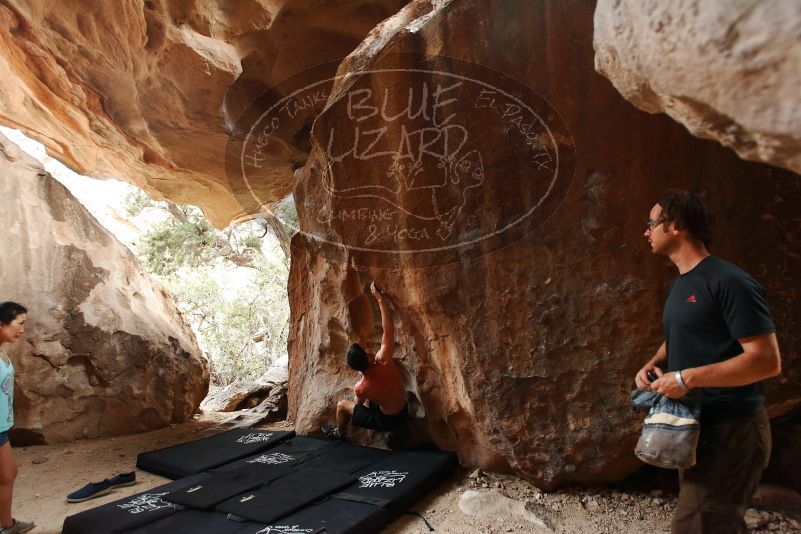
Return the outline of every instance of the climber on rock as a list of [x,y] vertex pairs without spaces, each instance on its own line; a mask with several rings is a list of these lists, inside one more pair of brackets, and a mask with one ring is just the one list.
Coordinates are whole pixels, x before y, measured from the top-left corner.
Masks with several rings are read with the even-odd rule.
[[345,439],[348,423],[358,427],[390,432],[395,431],[403,422],[407,416],[406,394],[402,377],[393,359],[394,347],[394,329],[391,315],[380,291],[373,282],[370,289],[379,304],[383,333],[381,347],[375,355],[366,352],[362,346],[357,343],[351,345],[347,354],[347,363],[353,369],[362,373],[362,379],[354,385],[355,400],[342,400],[337,403],[336,425],[322,425],[323,432],[330,437],[337,439]]

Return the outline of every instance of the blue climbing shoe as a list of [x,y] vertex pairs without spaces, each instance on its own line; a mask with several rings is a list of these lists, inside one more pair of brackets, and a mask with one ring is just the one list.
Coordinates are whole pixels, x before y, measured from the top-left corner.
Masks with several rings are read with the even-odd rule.
[[109,493],[112,488],[110,480],[106,479],[101,482],[88,484],[82,488],[72,493],[67,496],[67,501],[71,503],[83,502]]
[[115,476],[109,480],[110,487],[124,487],[134,485],[136,482],[136,475],[134,471],[126,473],[121,473]]

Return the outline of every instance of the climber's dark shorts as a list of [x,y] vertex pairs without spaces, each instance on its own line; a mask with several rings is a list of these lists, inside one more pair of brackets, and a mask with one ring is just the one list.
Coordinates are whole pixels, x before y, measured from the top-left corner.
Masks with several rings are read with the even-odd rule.
[[406,405],[399,413],[392,415],[387,415],[381,412],[379,405],[369,401],[369,407],[358,404],[354,407],[352,419],[351,421],[354,426],[382,431],[394,431],[406,418],[408,414]]

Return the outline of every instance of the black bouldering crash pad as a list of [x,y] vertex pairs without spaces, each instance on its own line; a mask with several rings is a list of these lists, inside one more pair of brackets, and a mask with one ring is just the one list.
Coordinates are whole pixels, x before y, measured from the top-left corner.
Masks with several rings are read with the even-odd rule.
[[173,446],[139,454],[137,458],[137,468],[172,479],[188,476],[262,452],[292,437],[295,432],[279,431],[266,431],[247,429],[235,429],[218,435]]
[[[139,534],[274,534],[289,532],[328,534],[369,534],[375,532],[404,512],[451,473],[457,462],[455,454],[432,450],[394,452],[334,441],[299,436],[289,439],[292,433],[239,430],[141,455],[159,470],[175,473],[208,465],[204,472],[68,517],[64,523],[63,534],[112,534],[132,532]],[[259,446],[259,450],[245,450],[249,446]]]

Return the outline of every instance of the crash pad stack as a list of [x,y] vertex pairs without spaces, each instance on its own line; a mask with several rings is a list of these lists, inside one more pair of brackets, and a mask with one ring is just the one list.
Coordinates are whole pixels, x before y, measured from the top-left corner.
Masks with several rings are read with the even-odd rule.
[[67,517],[63,527],[63,534],[110,534],[125,533],[148,534],[270,534],[290,532],[329,534],[367,534],[378,531],[405,511],[452,472],[456,464],[456,455],[435,450],[391,451],[279,432],[238,429],[207,438],[140,454],[136,465],[141,469],[177,480],[156,488]]

